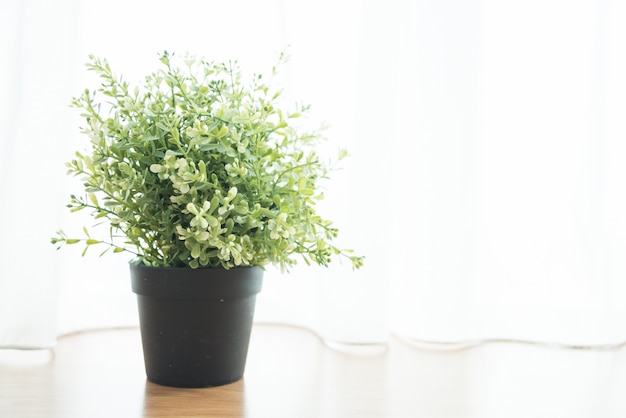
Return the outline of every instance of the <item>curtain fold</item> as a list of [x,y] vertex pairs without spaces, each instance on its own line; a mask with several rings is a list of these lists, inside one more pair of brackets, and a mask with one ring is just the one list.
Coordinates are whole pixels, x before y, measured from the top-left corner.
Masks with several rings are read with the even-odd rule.
[[78,131],[80,120],[68,106],[71,98],[96,81],[82,67],[89,53],[105,57],[129,80],[138,80],[154,67],[159,51],[189,52],[218,61],[238,58],[245,72],[270,69],[280,51],[288,49],[291,59],[280,76],[287,100],[313,104],[309,124],[329,124],[322,154],[346,146],[352,155],[334,177],[320,210],[340,228],[340,243],[367,256],[364,269],[355,272],[343,264],[324,269],[299,266],[288,276],[270,268],[257,303],[256,321],[307,326],[332,343],[383,343],[393,334],[420,341],[456,342],[490,338],[506,338],[574,344],[604,344],[626,340],[626,201],[624,194],[626,183],[626,100],[625,4],[616,0],[545,1],[451,0],[315,2],[261,1],[210,2],[189,0],[121,2],[6,0],[0,8],[0,46],[5,65],[0,66],[0,181],[3,272],[0,276],[0,347],[45,347],[53,345],[57,335],[81,329],[137,324],[135,302],[128,280],[127,260],[122,256],[81,256],[70,248],[56,253],[48,238],[58,229],[77,231],[91,220],[68,215],[63,205],[80,184],[65,175],[64,163],[85,143]]
[[496,337],[577,343],[610,343],[625,339],[623,249],[624,171],[620,161],[624,154],[624,83],[616,78],[625,61],[623,47],[623,5],[618,2],[499,2],[413,2],[406,14],[407,41],[401,64],[405,85],[397,128],[403,133],[411,120],[412,145],[398,141],[396,189],[414,191],[416,206],[411,223],[396,224],[395,236],[404,252],[404,264],[395,266],[399,272],[413,271],[413,281],[394,273],[393,322],[396,332],[419,340],[454,341]]
[[64,166],[59,163],[67,152],[65,145],[71,120],[65,110],[73,72],[74,30],[75,4],[68,0],[51,3],[10,0],[1,5],[2,54],[3,63],[0,67],[3,93],[0,97],[0,182],[1,204],[0,219],[2,234],[0,245],[3,270],[0,276],[0,346],[14,346],[33,347],[53,345],[56,337],[56,310],[60,272],[58,260],[48,239],[60,223],[62,208],[60,197],[64,192]]

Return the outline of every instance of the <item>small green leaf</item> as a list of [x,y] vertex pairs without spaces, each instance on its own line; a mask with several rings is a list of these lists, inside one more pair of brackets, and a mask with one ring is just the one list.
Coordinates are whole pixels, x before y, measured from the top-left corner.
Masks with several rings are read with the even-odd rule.
[[240,202],[236,207],[235,205],[235,212],[241,215],[245,215],[249,212],[249,208],[247,202],[243,201],[244,202]]
[[219,206],[219,198],[216,196],[214,196],[211,200],[210,204],[210,208],[207,214],[211,215]]
[[222,125],[222,126],[218,132],[217,132],[215,136],[218,138],[220,138],[226,135],[229,131],[228,127],[226,125]]

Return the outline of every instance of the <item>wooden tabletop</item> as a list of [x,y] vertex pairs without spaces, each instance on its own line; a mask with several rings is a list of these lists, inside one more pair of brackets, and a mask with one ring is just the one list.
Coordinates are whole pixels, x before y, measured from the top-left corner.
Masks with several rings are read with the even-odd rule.
[[597,351],[585,350],[567,350],[520,344],[488,344],[462,350],[446,351],[417,349],[392,338],[387,347],[347,346],[328,347],[309,331],[285,326],[254,325],[245,379],[222,387],[199,389],[179,389],[155,385],[145,380],[139,331],[135,328],[81,333],[61,338],[52,356],[47,352],[21,352],[0,350],[0,417],[12,418],[175,417],[259,417],[263,418],[340,417],[444,417],[509,418],[513,417],[622,418],[626,416],[626,350]]

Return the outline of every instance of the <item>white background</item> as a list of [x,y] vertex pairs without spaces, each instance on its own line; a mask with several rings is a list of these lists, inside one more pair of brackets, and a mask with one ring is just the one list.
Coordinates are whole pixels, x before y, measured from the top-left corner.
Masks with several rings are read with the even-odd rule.
[[352,154],[329,188],[322,210],[341,230],[340,242],[366,255],[366,267],[356,273],[340,264],[329,269],[301,268],[286,276],[269,269],[255,316],[258,321],[296,324],[312,328],[328,340],[344,342],[382,342],[392,333],[409,338],[432,341],[456,341],[486,338],[510,338],[590,344],[608,343],[626,340],[626,228],[625,169],[626,62],[625,33],[626,4],[619,1],[465,1],[457,0],[308,2],[292,1],[69,1],[6,0],[0,7],[0,185],[1,201],[0,346],[45,346],[53,344],[57,335],[79,329],[134,324],[137,320],[124,256],[97,257],[96,251],[81,260],[78,249],[55,250],[48,240],[59,227],[73,233],[90,220],[68,215],[64,207],[70,193],[80,192],[79,183],[65,176],[64,162],[86,143],[78,132],[79,118],[68,106],[70,99],[96,82],[82,67],[89,53],[104,57],[129,80],[139,79],[155,67],[159,51],[190,52],[215,60],[238,59],[248,71],[269,71],[277,54],[288,46],[292,59],[282,73],[287,100],[312,103],[311,124],[330,124],[328,150],[346,146]]

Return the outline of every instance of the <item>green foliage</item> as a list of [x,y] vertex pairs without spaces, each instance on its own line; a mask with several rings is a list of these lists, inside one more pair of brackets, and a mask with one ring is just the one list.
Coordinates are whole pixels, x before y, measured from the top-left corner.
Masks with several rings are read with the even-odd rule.
[[329,221],[316,214],[315,205],[322,196],[318,182],[327,178],[333,164],[321,160],[314,147],[322,138],[319,132],[301,132],[292,125],[293,119],[307,112],[307,106],[290,112],[281,109],[276,102],[280,96],[260,74],[245,84],[237,63],[212,63],[191,57],[185,57],[183,69],[174,65],[173,55],[164,52],[160,57],[162,68],[146,77],[143,87],[133,87],[113,73],[107,61],[91,56],[87,68],[98,74],[103,83],[97,91],[86,90],[71,102],[87,123],[81,130],[90,140],[89,153],[78,153],[67,165],[69,174],[80,177],[84,183],[85,196],[72,195],[68,206],[71,211],[90,210],[94,220],[109,225],[110,235],[104,240],[91,238],[86,228],[84,238],[70,238],[61,231],[51,241],[56,244],[85,244],[85,250],[94,245],[104,245],[107,250],[132,253],[138,263],[153,266],[223,267],[277,265],[286,271],[296,263],[295,255],[300,255],[307,264],[327,265],[335,255],[347,257],[357,269],[362,265],[362,258],[331,244],[338,232]]

